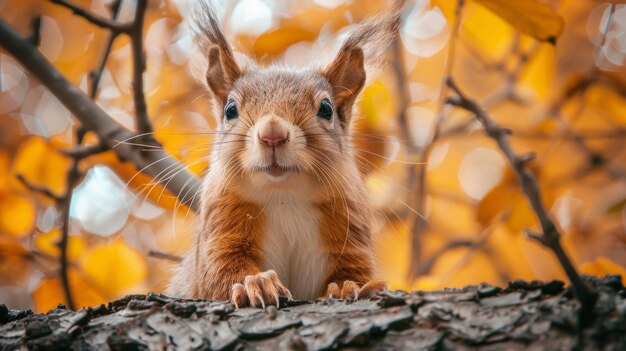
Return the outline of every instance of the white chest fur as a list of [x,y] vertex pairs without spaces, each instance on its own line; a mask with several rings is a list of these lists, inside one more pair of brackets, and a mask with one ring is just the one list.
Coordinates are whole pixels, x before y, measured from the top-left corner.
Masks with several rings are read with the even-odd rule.
[[322,247],[319,230],[319,213],[316,207],[289,194],[273,194],[263,210],[262,214],[266,219],[266,227],[264,235],[262,248],[264,255],[263,270],[274,269],[278,274],[281,280],[291,292],[294,298],[312,300],[318,298],[327,273],[328,260]]

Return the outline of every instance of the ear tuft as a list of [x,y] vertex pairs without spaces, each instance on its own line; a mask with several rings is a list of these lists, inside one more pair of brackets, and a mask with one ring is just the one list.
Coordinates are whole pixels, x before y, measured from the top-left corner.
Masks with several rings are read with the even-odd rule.
[[400,24],[400,15],[407,0],[393,0],[392,5],[383,14],[370,18],[359,25],[346,39],[331,64],[322,70],[323,74],[330,83],[333,88],[338,109],[343,109],[345,119],[349,119],[350,112],[353,104],[364,85],[367,77],[371,78],[382,68],[386,51],[389,45],[397,38]]
[[197,0],[192,3],[191,14],[191,20],[189,24],[194,40],[205,55],[208,54],[208,65],[205,76],[209,87],[218,101],[225,103],[229,92],[234,82],[241,76],[242,72],[236,60],[232,49],[226,39],[217,16],[217,12],[212,2],[205,0]]

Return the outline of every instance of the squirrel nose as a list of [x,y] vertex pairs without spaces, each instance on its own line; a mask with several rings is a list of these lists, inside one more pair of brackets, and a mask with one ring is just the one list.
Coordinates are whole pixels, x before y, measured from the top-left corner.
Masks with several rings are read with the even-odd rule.
[[266,134],[268,135],[264,135],[260,136],[261,142],[270,147],[276,147],[281,145],[285,143],[287,139],[286,135],[278,134]]

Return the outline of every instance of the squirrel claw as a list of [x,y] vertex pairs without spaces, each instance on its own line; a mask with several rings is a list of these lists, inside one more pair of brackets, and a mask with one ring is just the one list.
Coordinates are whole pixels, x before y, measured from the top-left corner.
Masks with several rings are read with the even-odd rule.
[[276,272],[272,270],[253,275],[249,275],[244,278],[243,284],[237,283],[233,284],[231,302],[238,308],[249,304],[249,306],[266,308],[266,300],[269,305],[276,305],[277,309],[279,306],[279,297],[282,296],[292,299],[291,293],[282,284]]
[[361,287],[354,281],[347,280],[342,283],[342,286],[340,290],[338,283],[333,282],[329,284],[323,298],[330,299],[338,298],[336,299],[357,300],[362,300],[369,299],[388,289],[388,284],[383,281],[376,280],[368,282]]

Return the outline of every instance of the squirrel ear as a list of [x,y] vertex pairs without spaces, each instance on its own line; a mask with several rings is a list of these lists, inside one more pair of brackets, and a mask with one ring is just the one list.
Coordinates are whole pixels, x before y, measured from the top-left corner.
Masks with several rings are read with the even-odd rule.
[[209,51],[209,55],[208,66],[206,74],[207,83],[217,100],[224,104],[226,103],[226,100],[234,82],[238,79],[241,74],[241,71],[234,58],[232,52],[224,53],[216,46],[212,46]]
[[364,64],[364,56],[363,51],[360,47],[344,46],[337,56],[323,74],[331,85],[334,93],[335,101],[338,110],[348,114],[356,98],[363,87],[366,80],[366,74]]

